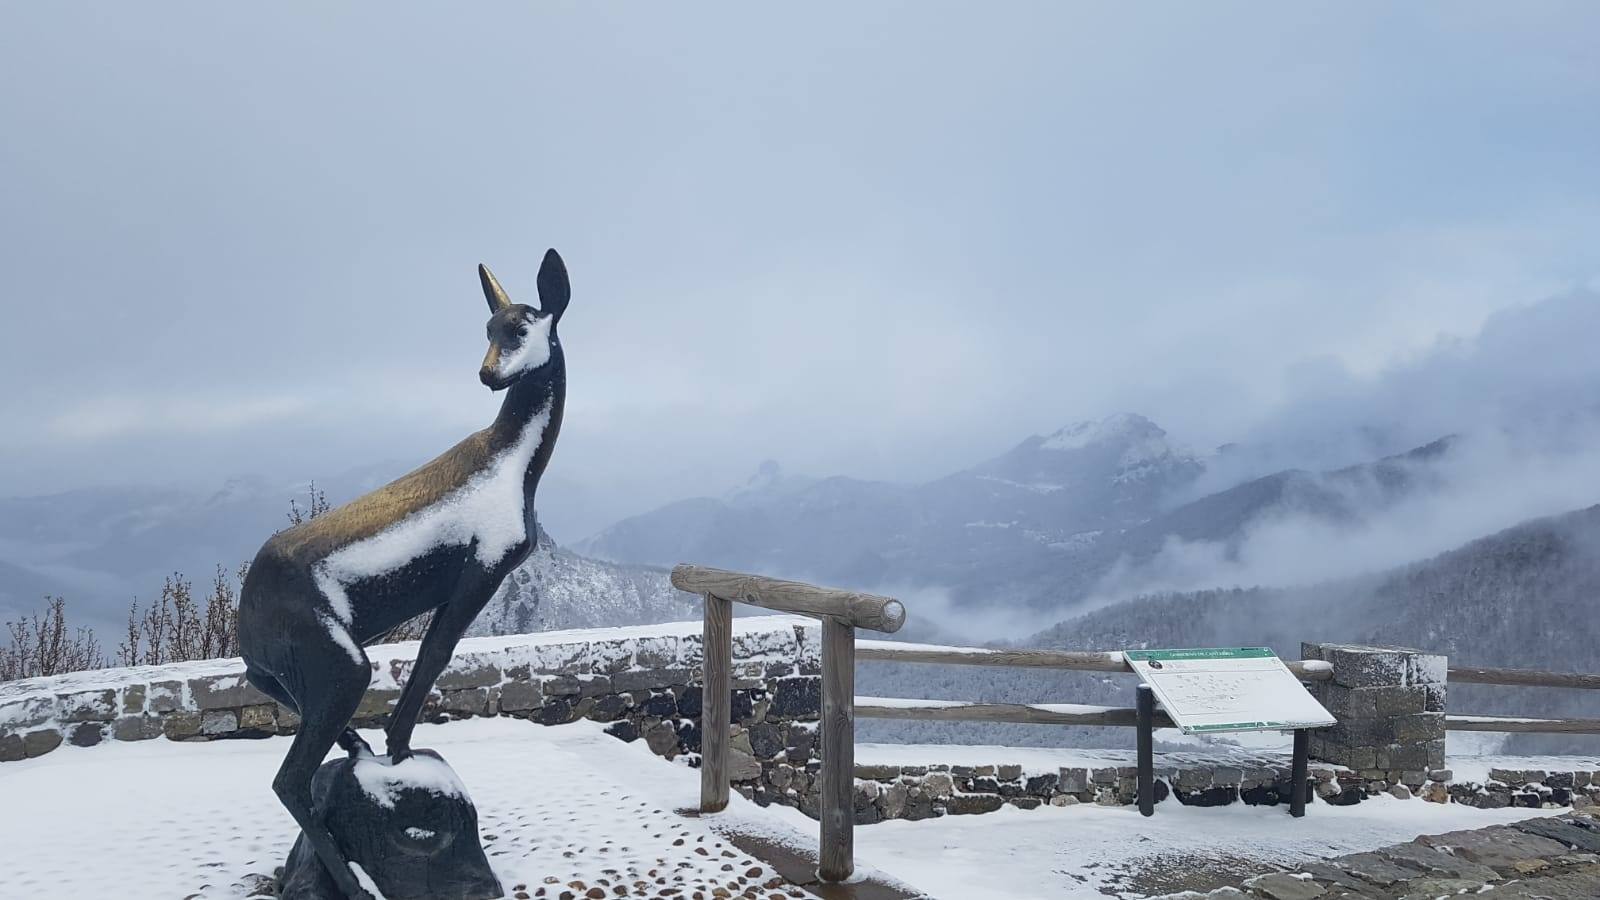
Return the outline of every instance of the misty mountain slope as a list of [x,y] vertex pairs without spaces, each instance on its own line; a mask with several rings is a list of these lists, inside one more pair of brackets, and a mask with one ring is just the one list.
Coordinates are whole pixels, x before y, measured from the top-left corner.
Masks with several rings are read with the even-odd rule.
[[1163,498],[1192,481],[1204,468],[1198,458],[1171,443],[1163,430],[1143,417],[1124,414],[1028,438],[1008,452],[969,469],[916,486],[831,477],[812,481],[770,478],[775,487],[747,489],[729,498],[687,500],[620,522],[578,545],[580,552],[602,558],[657,565],[687,561],[857,586],[891,583],[941,585],[974,597],[991,592],[995,570],[1016,566],[1038,570],[1061,553],[1106,533],[1130,527],[1158,511]]
[[666,570],[640,566],[630,566],[589,559],[558,547],[541,527],[535,551],[507,579],[470,628],[469,635],[514,634],[576,628],[646,624],[699,619],[703,612],[698,598],[673,589]]
[[[1086,593],[1116,569],[1135,575],[1174,542],[1212,544],[1222,548],[1223,558],[1234,559],[1254,526],[1293,520],[1354,529],[1400,502],[1447,486],[1437,464],[1445,458],[1455,440],[1443,438],[1405,453],[1325,472],[1289,470],[1256,478],[1166,510],[1124,531],[1083,545],[1072,554],[1070,582]],[[1025,591],[1033,598],[1044,599],[1061,589],[1064,565],[1035,574],[1046,583]]]
[[[1258,477],[1173,505],[1198,485],[1207,463],[1172,442],[1160,427],[1139,415],[1122,414],[1027,438],[1004,454],[938,480],[908,486],[843,478],[789,478],[768,462],[747,487],[727,497],[684,500],[620,522],[577,546],[588,556],[660,566],[690,562],[912,596],[931,587],[961,609],[993,608],[1001,615],[1064,613],[1089,598],[1205,585],[1203,566],[1207,560],[1232,561],[1256,527],[1294,522],[1353,531],[1394,505],[1448,487],[1440,464],[1450,459],[1458,442],[1448,437],[1399,455],[1323,472],[1289,470]],[[1175,563],[1160,558],[1179,544]]]
[[[1298,658],[1301,641],[1340,641],[1418,647],[1445,653],[1458,663],[1567,671],[1600,672],[1600,506],[1529,521],[1432,558],[1384,573],[1302,588],[1212,590],[1141,597],[1062,622],[1018,643],[1022,646],[1067,649],[1267,645],[1286,658]],[[1000,702],[1072,702],[1131,705],[1133,679],[1123,676],[972,668],[862,664],[857,693],[889,696],[963,698]],[[1122,746],[1133,738],[1114,729],[1061,729],[1029,726],[864,722],[864,739],[981,741],[1038,745],[1076,744]],[[1452,689],[1451,711],[1542,716],[1600,716],[1600,699],[1593,692],[1465,686]],[[1520,750],[1594,752],[1600,739],[1518,736],[1507,746]]]
[[[305,485],[278,485],[257,479],[237,478],[212,492],[154,488],[93,488],[42,497],[0,498],[0,622],[13,620],[41,608],[45,594],[64,596],[72,624],[92,626],[103,639],[113,639],[123,625],[131,598],[146,601],[159,594],[163,578],[176,570],[202,585],[220,562],[229,572],[251,556],[266,537],[289,523],[284,513],[292,496],[305,508]],[[665,571],[586,559],[559,547],[541,528],[538,547],[525,564],[513,573],[474,629],[479,634],[610,625],[645,624],[699,617],[699,603],[671,588]],[[382,466],[354,470],[323,485],[335,502],[371,489],[387,480]]]

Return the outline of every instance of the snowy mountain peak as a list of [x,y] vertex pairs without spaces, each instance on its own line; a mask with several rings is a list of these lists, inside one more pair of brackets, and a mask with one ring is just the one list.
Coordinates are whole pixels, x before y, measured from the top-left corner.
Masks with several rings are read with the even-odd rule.
[[1040,449],[1064,451],[1082,449],[1093,445],[1124,441],[1135,442],[1166,438],[1166,432],[1145,417],[1132,413],[1116,413],[1099,420],[1086,420],[1068,425],[1045,437]]
[[762,462],[751,476],[744,484],[729,491],[725,498],[729,502],[736,504],[785,495],[806,488],[816,481],[812,478],[787,474],[776,460],[769,459]]

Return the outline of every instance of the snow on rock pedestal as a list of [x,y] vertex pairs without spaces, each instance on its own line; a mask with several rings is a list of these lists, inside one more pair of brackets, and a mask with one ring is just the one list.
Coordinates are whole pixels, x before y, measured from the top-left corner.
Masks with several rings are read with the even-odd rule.
[[[363,756],[326,762],[312,780],[315,803],[346,858],[360,867],[387,900],[488,900],[502,896],[504,891],[490,866],[479,838],[477,810],[453,770],[432,750],[417,750],[415,756],[394,765],[386,758]],[[283,878],[281,900],[345,900],[302,836],[292,848]]]

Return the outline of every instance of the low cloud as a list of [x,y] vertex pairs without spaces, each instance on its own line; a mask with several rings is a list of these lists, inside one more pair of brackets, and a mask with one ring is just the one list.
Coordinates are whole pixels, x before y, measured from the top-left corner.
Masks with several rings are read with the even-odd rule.
[[1384,504],[1368,486],[1323,478],[1320,485],[1338,493],[1355,515],[1336,521],[1312,512],[1280,509],[1257,518],[1233,541],[1184,541],[1173,537],[1150,561],[1135,565],[1125,560],[1100,583],[1086,607],[1093,608],[1145,593],[1235,587],[1304,585],[1382,570],[1424,559],[1533,518],[1564,513],[1600,502],[1600,451],[1600,420],[1589,417],[1523,433],[1489,429],[1461,437],[1441,459],[1409,464],[1420,487],[1396,502]]

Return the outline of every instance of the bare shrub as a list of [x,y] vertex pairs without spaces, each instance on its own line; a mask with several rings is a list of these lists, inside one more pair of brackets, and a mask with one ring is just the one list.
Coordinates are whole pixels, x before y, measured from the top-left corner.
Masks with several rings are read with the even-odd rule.
[[45,610],[15,622],[6,622],[7,644],[0,647],[0,681],[54,675],[70,672],[104,667],[106,662],[100,645],[91,628],[79,627],[71,630],[67,624],[64,597],[45,597]]

